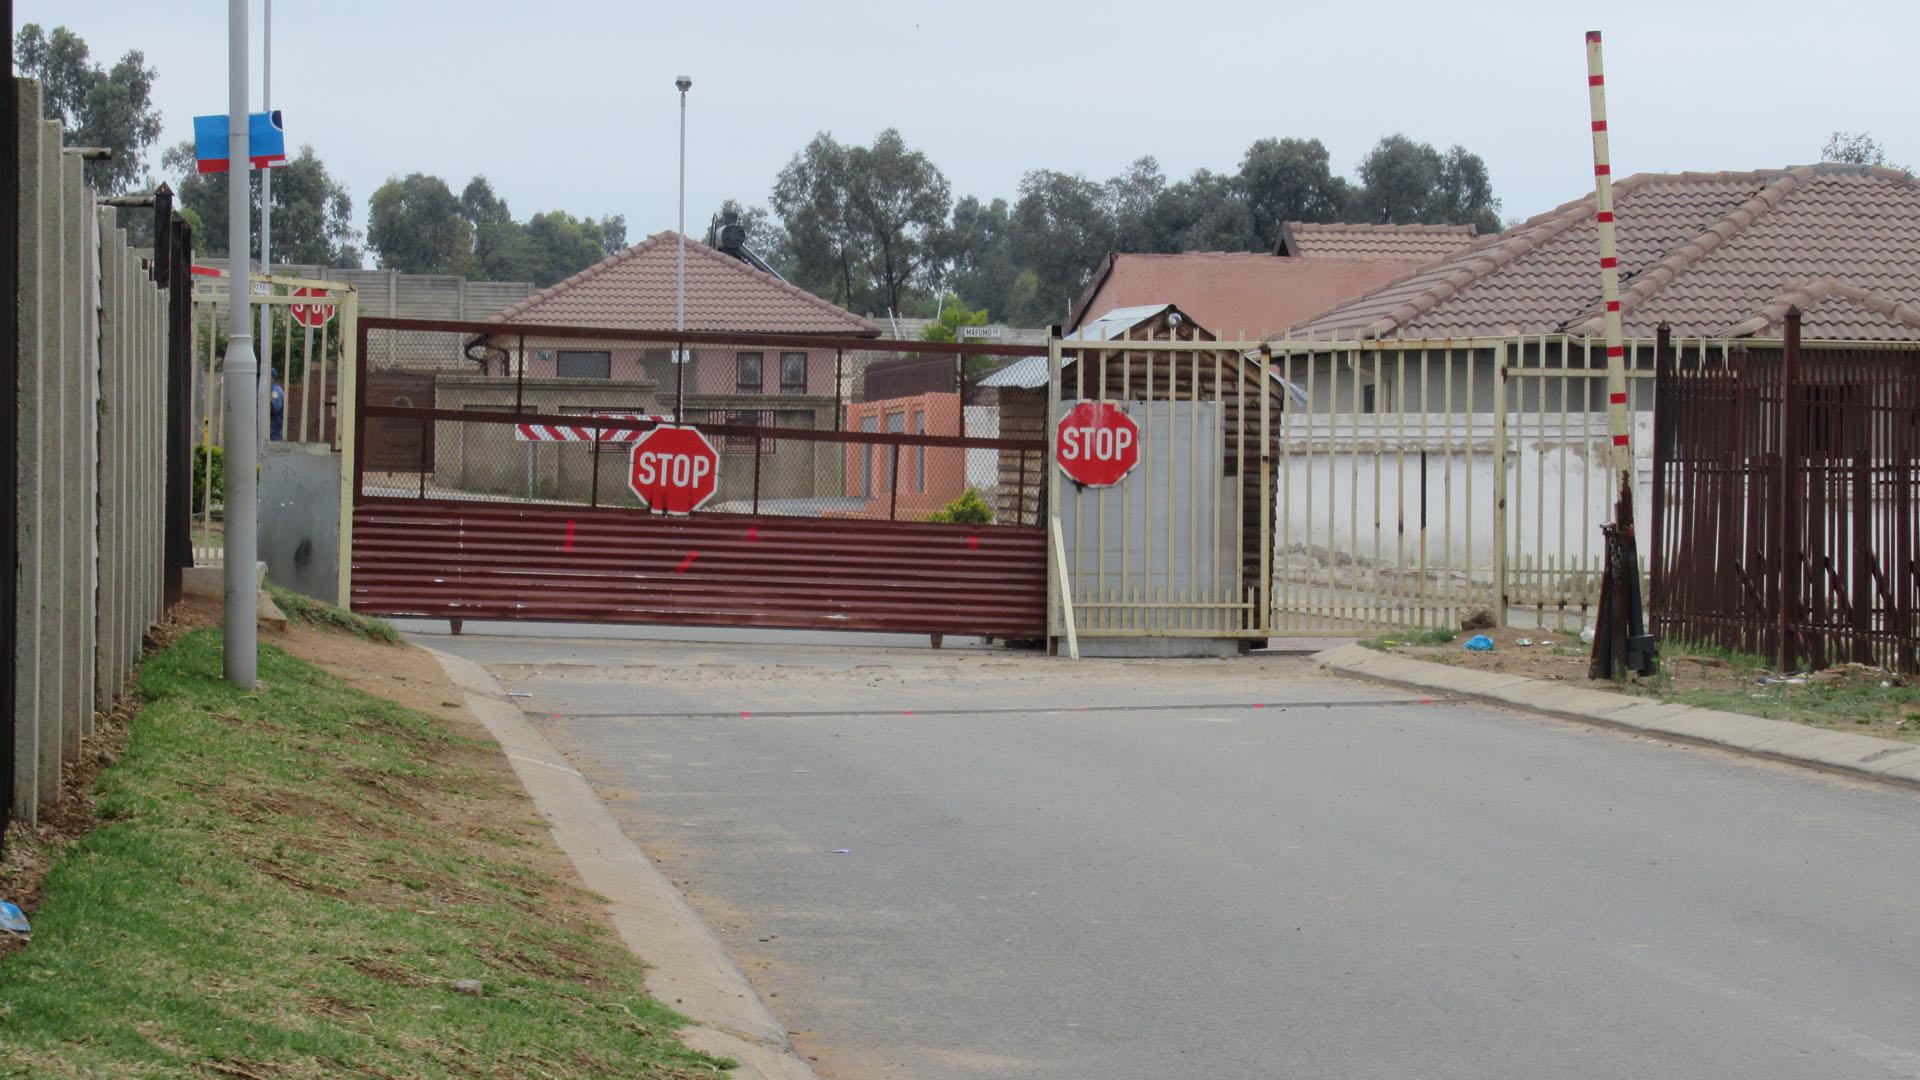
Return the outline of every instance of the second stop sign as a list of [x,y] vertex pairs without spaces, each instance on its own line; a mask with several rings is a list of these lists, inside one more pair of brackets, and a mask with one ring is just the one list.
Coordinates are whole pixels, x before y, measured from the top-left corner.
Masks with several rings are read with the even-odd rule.
[[633,443],[629,479],[630,487],[645,505],[657,511],[675,514],[686,514],[698,509],[717,493],[719,457],[714,447],[701,432],[691,427],[659,426],[644,433]]
[[1108,402],[1083,401],[1076,404],[1063,415],[1056,430],[1056,456],[1062,471],[1079,484],[1090,487],[1116,486],[1138,464],[1140,435],[1137,423],[1116,405]]

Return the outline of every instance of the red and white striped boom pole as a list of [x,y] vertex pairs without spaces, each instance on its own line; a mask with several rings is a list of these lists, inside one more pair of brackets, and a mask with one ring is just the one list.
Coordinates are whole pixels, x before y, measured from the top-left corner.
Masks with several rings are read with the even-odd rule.
[[1632,493],[1632,454],[1611,173],[1608,127],[1606,116],[1601,34],[1598,30],[1586,32],[1590,105],[1596,198],[1596,219],[1604,317],[1604,340],[1607,360],[1608,414],[1612,447],[1611,462],[1616,475],[1617,488],[1630,513]]

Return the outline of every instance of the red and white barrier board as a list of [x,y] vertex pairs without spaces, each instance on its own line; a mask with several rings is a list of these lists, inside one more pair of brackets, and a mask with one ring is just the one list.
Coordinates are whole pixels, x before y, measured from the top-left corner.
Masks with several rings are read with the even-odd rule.
[[[516,441],[541,442],[585,442],[634,443],[646,432],[634,429],[605,429],[587,425],[569,425],[522,423],[515,426]],[[669,422],[671,418],[666,416],[621,412],[596,412],[587,415],[591,418],[614,420]]]

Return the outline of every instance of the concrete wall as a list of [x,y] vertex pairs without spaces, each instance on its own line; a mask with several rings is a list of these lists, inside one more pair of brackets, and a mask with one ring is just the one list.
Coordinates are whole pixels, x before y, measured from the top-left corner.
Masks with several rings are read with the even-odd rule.
[[[410,275],[388,270],[370,270],[275,262],[271,269],[275,275],[342,282],[354,286],[359,296],[360,315],[451,320],[485,320],[537,291],[533,283],[471,281],[452,275]],[[197,257],[195,263],[224,270],[228,262],[223,258]],[[224,326],[225,289],[209,301],[222,312],[220,326]]]
[[161,615],[167,321],[165,292],[155,287],[141,261],[151,253],[132,250],[110,211],[85,187],[80,159],[61,153],[62,127],[42,119],[42,90],[36,82],[18,79],[20,147],[20,251],[17,510],[19,515],[15,668],[17,684],[14,757],[16,818],[32,825],[41,807],[58,798],[63,768],[75,761],[99,714],[112,708],[141,652],[143,637]]
[[259,558],[267,564],[269,579],[274,583],[330,604],[338,598],[339,511],[341,458],[324,444],[268,443],[260,463]]

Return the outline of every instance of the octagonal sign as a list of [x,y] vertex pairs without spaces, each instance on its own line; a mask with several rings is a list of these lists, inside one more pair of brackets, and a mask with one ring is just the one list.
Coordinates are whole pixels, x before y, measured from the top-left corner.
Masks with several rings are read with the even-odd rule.
[[[307,304],[295,303],[288,306],[289,315],[297,324],[311,328],[320,327],[333,317],[335,304],[331,303],[313,303]],[[320,290],[308,287],[301,287],[294,290],[291,295],[296,296],[322,296],[326,294]]]
[[1099,401],[1083,401],[1076,404],[1061,417],[1056,430],[1056,456],[1061,470],[1075,482],[1088,487],[1106,487],[1116,485],[1138,465],[1140,435],[1137,423],[1114,403]]
[[646,507],[670,514],[688,514],[700,508],[717,493],[719,455],[705,436],[692,426],[663,426],[644,431],[632,445],[629,476],[630,488]]

